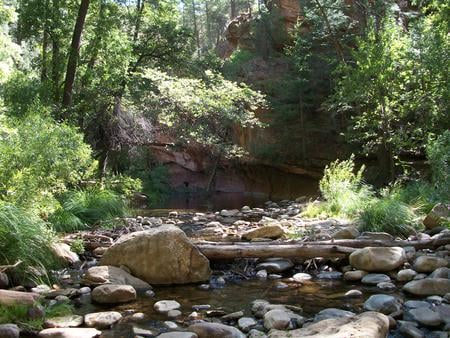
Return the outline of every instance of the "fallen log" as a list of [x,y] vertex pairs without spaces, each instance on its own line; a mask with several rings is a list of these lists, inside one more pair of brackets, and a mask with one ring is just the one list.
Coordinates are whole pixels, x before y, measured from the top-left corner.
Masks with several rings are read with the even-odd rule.
[[0,305],[4,305],[8,306],[15,305],[31,305],[35,304],[39,297],[40,297],[39,294],[29,292],[25,292],[6,290],[0,290]]
[[289,257],[312,258],[320,257],[329,258],[344,258],[357,249],[353,248],[345,247],[334,245],[316,245],[294,244],[282,244],[284,245],[275,244],[271,245],[258,243],[254,244],[248,244],[237,243],[233,244],[224,245],[204,244],[197,244],[197,248],[210,260],[215,260],[241,258],[259,258],[282,257]]
[[418,250],[423,249],[433,249],[445,245],[450,244],[450,236],[433,239],[412,241],[404,240],[395,240],[389,241],[364,239],[319,241],[315,242],[288,241],[286,242],[275,241],[263,242],[199,242],[195,243],[198,249],[208,258],[212,260],[217,259],[254,258],[287,257],[310,258],[322,257],[325,258],[345,258],[351,253],[359,248],[370,247],[404,247],[411,246]]

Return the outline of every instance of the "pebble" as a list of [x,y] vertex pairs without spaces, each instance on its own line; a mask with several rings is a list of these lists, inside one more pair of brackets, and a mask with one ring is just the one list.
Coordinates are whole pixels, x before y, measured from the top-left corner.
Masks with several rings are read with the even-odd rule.
[[160,313],[167,313],[172,310],[176,310],[180,308],[181,306],[179,303],[173,300],[163,300],[156,302],[153,306],[155,310]]

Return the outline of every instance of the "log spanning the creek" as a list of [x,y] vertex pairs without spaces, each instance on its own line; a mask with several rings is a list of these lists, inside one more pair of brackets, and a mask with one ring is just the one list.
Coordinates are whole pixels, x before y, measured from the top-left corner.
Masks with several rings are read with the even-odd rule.
[[443,236],[441,238],[411,241],[407,240],[393,240],[389,241],[364,239],[305,242],[296,241],[284,242],[275,241],[267,242],[199,242],[195,243],[198,249],[210,260],[216,260],[240,258],[250,258],[293,257],[309,259],[318,257],[329,258],[346,258],[353,252],[359,248],[370,247],[404,247],[411,246],[418,250],[423,249],[434,249],[438,247],[450,244],[450,236]]
[[197,248],[210,260],[216,260],[240,258],[260,258],[283,257],[316,258],[314,257],[335,258],[344,258],[357,249],[353,248],[345,247],[334,245],[318,245],[296,244],[279,244],[257,243],[239,243],[218,245],[202,243],[203,244],[197,244]]

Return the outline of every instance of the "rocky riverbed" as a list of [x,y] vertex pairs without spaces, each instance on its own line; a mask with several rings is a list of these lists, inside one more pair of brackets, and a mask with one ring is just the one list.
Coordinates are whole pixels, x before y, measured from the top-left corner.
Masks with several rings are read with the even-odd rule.
[[[450,330],[450,271],[449,267],[450,231],[435,225],[405,241],[397,241],[386,233],[359,233],[356,226],[347,220],[329,219],[305,219],[300,214],[304,207],[303,200],[267,202],[263,208],[244,207],[240,209],[205,213],[186,211],[171,211],[163,215],[129,218],[120,221],[121,225],[112,230],[100,230],[73,234],[64,238],[57,252],[68,261],[68,268],[57,272],[58,282],[54,285],[33,285],[8,288],[6,275],[1,276],[0,304],[32,304],[40,297],[47,305],[66,302],[75,305],[75,314],[63,317],[45,318],[45,329],[38,332],[22,330],[21,335],[38,335],[42,337],[160,337],[165,338],[254,337],[441,337],[447,337]],[[350,243],[355,246],[334,258],[276,257],[264,258],[208,259],[201,250],[201,243],[236,243],[294,244],[311,243]],[[13,323],[0,326],[0,337],[18,337],[20,329]],[[83,239],[86,251],[79,257],[69,250],[69,244]],[[356,243],[374,243],[368,248]],[[39,306],[30,313],[39,316]]]

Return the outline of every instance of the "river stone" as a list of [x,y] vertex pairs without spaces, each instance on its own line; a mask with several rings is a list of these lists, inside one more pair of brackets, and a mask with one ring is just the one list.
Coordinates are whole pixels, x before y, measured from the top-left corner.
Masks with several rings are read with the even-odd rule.
[[349,311],[341,310],[343,309],[332,308],[328,308],[323,310],[322,310],[315,315],[313,321],[316,322],[332,318],[346,317],[350,317],[350,318],[355,316],[355,313]]
[[434,295],[445,296],[445,294],[450,292],[450,280],[443,278],[423,278],[425,279],[415,280],[409,282],[403,286],[403,290],[408,292],[414,295],[421,296],[429,296]]
[[359,236],[359,232],[356,227],[350,226],[348,227],[344,227],[339,229],[332,234],[331,237],[335,239],[354,239],[358,237]]
[[359,290],[354,289],[347,291],[344,296],[348,298],[358,298],[363,296],[363,293]]
[[100,329],[108,328],[109,327],[118,321],[122,318],[122,316],[119,312],[113,311],[109,311],[105,312],[101,312],[86,314],[84,317],[84,319],[86,326],[90,327],[94,327]]
[[359,281],[365,276],[369,273],[368,272],[361,270],[357,270],[353,271],[349,271],[345,272],[343,278],[347,281]]
[[247,337],[248,338],[267,338],[267,335],[263,332],[255,329],[251,329],[248,334]]
[[306,273],[297,273],[292,276],[292,277],[295,282],[302,282],[307,281],[312,279],[312,276],[310,274]]
[[39,337],[44,338],[93,338],[99,336],[102,332],[94,328],[48,328],[50,329],[45,329],[39,332]]
[[198,338],[198,335],[192,332],[166,332],[168,333],[163,333],[157,336],[159,338]]
[[400,270],[397,275],[397,281],[402,282],[407,282],[413,280],[417,273],[415,270],[411,269],[402,269],[404,270]]
[[447,267],[448,263],[447,260],[442,258],[430,256],[420,256],[415,260],[414,265],[413,267],[415,271],[419,272],[426,273],[432,272],[438,268],[445,267]]
[[221,338],[244,338],[247,336],[236,328],[226,325],[218,323],[200,322],[202,323],[197,323],[190,325],[186,330],[194,332],[198,335],[198,338],[210,338],[214,337]]
[[402,336],[409,338],[425,338],[425,334],[417,327],[413,325],[410,323],[407,323],[400,325],[399,332]]
[[322,271],[324,272],[320,272],[316,277],[319,279],[341,279],[343,275],[341,272],[337,271]]
[[416,321],[420,324],[426,326],[439,326],[442,322],[439,313],[436,312],[428,308],[422,307],[418,308],[412,309],[408,311],[409,315],[411,315],[412,319]]
[[270,224],[268,225],[264,225],[254,229],[252,229],[242,234],[242,238],[248,240],[252,240],[258,238],[265,238],[276,239],[282,237],[285,233],[282,227],[278,224]]
[[167,313],[172,310],[178,310],[181,306],[179,303],[173,300],[163,300],[159,301],[154,304],[154,308],[157,312],[162,313]]
[[394,270],[404,263],[406,259],[404,249],[399,247],[367,247],[354,251],[349,257],[350,264],[357,269],[373,272],[382,272]]
[[132,301],[136,299],[136,290],[132,286],[128,285],[122,285],[104,284],[106,285],[101,285],[94,288],[91,294],[92,298],[95,302],[105,304],[109,304],[124,303]]
[[373,311],[380,312],[387,315],[398,311],[402,308],[400,300],[397,298],[389,295],[379,294],[370,296],[365,302],[364,305],[364,309],[368,311]]
[[243,317],[238,320],[238,326],[242,331],[246,333],[250,331],[251,328],[257,325],[257,323],[253,318],[249,317]]
[[344,317],[328,319],[317,322],[310,325],[305,328],[289,331],[270,330],[268,337],[271,338],[289,338],[293,337],[314,338],[345,338],[349,337],[356,338],[386,338],[389,328],[389,321],[388,317],[380,313],[374,312],[365,312],[361,314],[353,317]]
[[360,239],[378,240],[381,241],[390,241],[394,240],[394,238],[391,234],[384,232],[364,232],[357,238]]
[[105,284],[126,285],[130,285],[137,289],[150,289],[151,287],[148,283],[144,281],[133,276],[124,270],[120,268],[113,266],[96,266],[88,269],[83,276],[83,284],[94,286]]
[[101,260],[101,264],[118,266],[123,265],[127,266],[130,270],[132,275],[142,279],[151,284],[176,284],[191,283],[209,280],[211,273],[208,259],[193,245],[182,230],[172,225],[164,225],[149,230],[136,232],[123,236],[112,246],[106,251]]
[[278,330],[288,329],[293,322],[295,322],[301,326],[305,320],[302,316],[298,315],[291,311],[286,309],[274,309],[269,311],[264,314],[264,327],[269,330],[272,329],[280,329]]
[[413,300],[409,300],[404,303],[404,307],[408,309],[420,308],[422,307],[426,308],[430,308],[431,306],[432,305],[428,302],[424,301]]
[[377,284],[376,283],[377,288],[384,291],[392,291],[396,289],[396,285],[390,282],[381,282]]
[[75,315],[68,315],[64,316],[56,317],[46,319],[43,325],[47,328],[60,328],[77,327],[82,325],[84,321],[83,316]]
[[55,243],[53,244],[52,244],[51,248],[57,258],[62,262],[68,264],[72,264],[76,263],[80,261],[79,257],[76,253],[72,251],[70,246],[68,244],[64,243]]
[[19,338],[20,332],[19,328],[17,325],[13,324],[0,324],[0,337],[5,338]]
[[367,274],[367,275],[363,277],[361,281],[363,284],[372,285],[377,285],[378,283],[385,282],[389,282],[391,281],[390,277],[384,274]]
[[442,268],[438,268],[431,273],[429,277],[430,278],[445,278],[450,279],[450,269],[446,267],[440,267]]
[[287,270],[293,267],[294,265],[292,261],[288,259],[283,259],[279,258],[281,259],[271,259],[257,265],[256,268],[258,270],[265,270],[269,273],[279,273]]
[[423,223],[427,229],[432,229],[440,225],[440,223],[444,221],[449,217],[450,217],[450,207],[444,204],[440,203],[435,205],[423,221]]
[[0,289],[4,289],[8,287],[9,283],[9,279],[7,274],[3,272],[0,271]]

